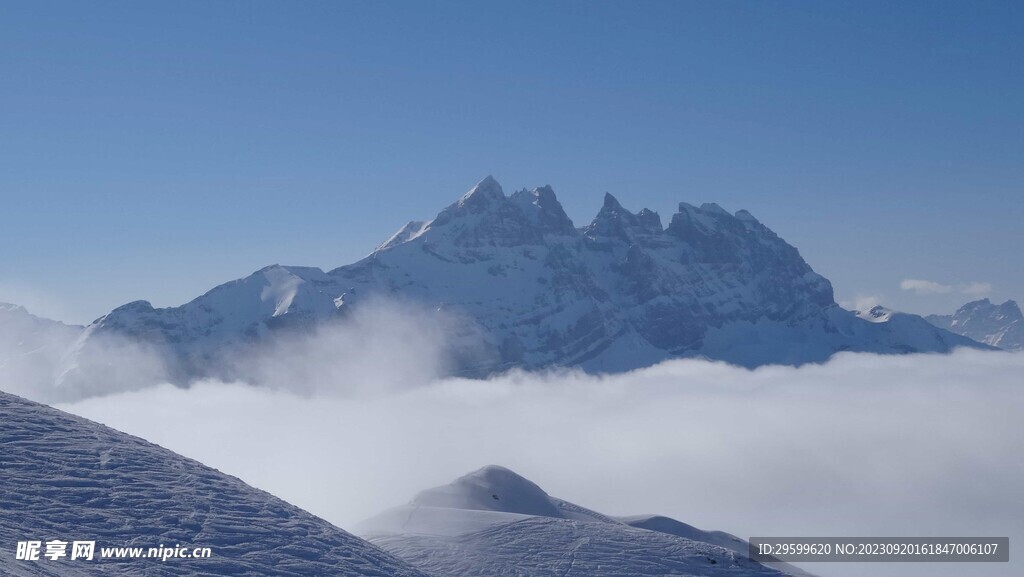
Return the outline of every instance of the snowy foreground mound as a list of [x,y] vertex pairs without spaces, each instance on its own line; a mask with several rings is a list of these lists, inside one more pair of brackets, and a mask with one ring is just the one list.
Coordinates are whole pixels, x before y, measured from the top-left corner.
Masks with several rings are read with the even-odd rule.
[[691,576],[758,576],[807,575],[792,567],[770,568],[746,558],[747,543],[727,533],[703,531],[666,517],[648,516],[613,518],[548,495],[535,484],[505,468],[489,465],[448,485],[421,492],[407,505],[392,509],[359,525],[356,532],[419,569],[437,575],[557,577],[631,577],[672,575]]
[[[306,512],[231,477],[155,445],[95,423],[0,392],[0,575],[205,575],[426,577],[425,575],[370,544]],[[45,541],[95,540],[95,555],[92,561],[67,557],[55,561],[41,555],[37,561],[15,560],[18,541],[33,541]],[[163,546],[211,547],[212,557],[203,559],[135,559],[114,561],[98,559],[102,547],[156,547]]]

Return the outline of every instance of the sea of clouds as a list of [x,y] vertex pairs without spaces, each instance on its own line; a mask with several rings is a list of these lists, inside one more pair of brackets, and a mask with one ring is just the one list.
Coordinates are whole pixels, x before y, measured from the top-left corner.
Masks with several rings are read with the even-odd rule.
[[[382,396],[353,397],[298,394],[235,383],[202,382],[187,390],[169,386],[80,402],[63,408],[145,438],[228,472],[344,527],[411,498],[414,493],[489,463],[503,464],[532,479],[553,494],[613,514],[662,513],[702,527],[728,530],[741,536],[1010,535],[1017,557],[1024,534],[1024,439],[1023,355],[963,352],[948,356],[883,357],[845,354],[825,365],[750,371],[704,361],[679,361],[604,379],[577,373],[511,374],[485,381],[448,379]],[[814,566],[821,575],[964,575],[965,565]],[[1020,571],[1013,565],[970,566],[970,575],[1016,575]]]
[[771,366],[750,370],[702,360],[678,360],[623,374],[599,376],[574,371],[512,372],[484,380],[440,378],[443,335],[406,310],[378,311],[346,326],[271,347],[242,360],[258,383],[206,380],[184,388],[165,384],[62,403],[56,406],[144,438],[229,473],[344,527],[409,500],[417,492],[491,463],[514,469],[554,495],[609,514],[661,513],[706,529],[722,529],[740,536],[1010,536],[1011,564],[830,564],[806,567],[823,576],[884,575],[1020,575],[1024,538],[1024,355],[963,350],[947,355],[884,356],[842,353],[826,364],[799,367]]

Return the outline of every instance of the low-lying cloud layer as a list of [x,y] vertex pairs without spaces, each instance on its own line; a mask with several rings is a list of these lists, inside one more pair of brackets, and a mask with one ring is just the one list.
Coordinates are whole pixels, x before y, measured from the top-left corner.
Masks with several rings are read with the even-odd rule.
[[[335,364],[329,373],[295,350],[303,366],[283,366],[267,378],[276,381],[271,388],[209,381],[182,390],[169,385],[78,402],[61,407],[145,438],[244,479],[344,527],[411,498],[414,493],[489,463],[503,464],[533,480],[553,494],[610,514],[661,513],[703,527],[749,536],[1010,535],[1013,559],[1020,559],[1024,537],[1023,462],[1024,354],[961,351],[950,355],[881,356],[843,353],[824,365],[761,368],[754,371],[703,361],[674,361],[625,374],[601,377],[572,372],[512,373],[484,381],[417,378],[408,370],[390,374],[390,392],[368,396],[389,362],[418,362],[411,351],[350,367]],[[821,575],[1020,575],[1019,560],[1006,564],[828,564],[808,567]]]
[[[307,395],[378,395],[433,381],[441,374],[450,374],[448,363],[453,354],[449,345],[455,339],[472,339],[472,324],[458,316],[402,302],[370,300],[336,322],[293,330],[283,329],[255,343],[226,343],[218,350],[189,350],[190,363],[228,383],[234,381]],[[147,389],[168,382],[187,385],[187,372],[168,347],[111,332],[92,332],[93,328],[70,327],[21,315],[6,323],[0,322],[0,389],[43,403],[76,402],[84,399]]]

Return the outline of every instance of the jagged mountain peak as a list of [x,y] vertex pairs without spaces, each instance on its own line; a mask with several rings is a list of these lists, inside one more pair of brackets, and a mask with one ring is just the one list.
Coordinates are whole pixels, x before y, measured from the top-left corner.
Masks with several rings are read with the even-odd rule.
[[637,221],[645,228],[653,232],[663,232],[663,227],[660,216],[657,212],[644,207],[637,214]]
[[934,325],[986,344],[1007,350],[1024,350],[1024,315],[1016,302],[1011,299],[997,305],[986,298],[965,303],[953,315],[931,315],[925,318]]
[[699,207],[686,202],[679,202],[678,210],[673,216],[667,229],[671,232],[678,232],[684,229],[695,229],[707,233],[715,233],[731,228],[737,231],[742,223],[741,219],[728,212],[715,203],[704,203]]
[[662,229],[660,217],[657,213],[645,208],[636,214],[623,207],[621,203],[610,193],[605,192],[602,207],[589,225],[582,229],[585,236],[592,240],[603,242],[610,239],[617,239],[631,244],[638,241],[638,237],[661,233]]
[[609,193],[609,192],[604,193],[602,206],[595,218],[593,222],[617,219],[625,219],[629,222],[635,222],[635,215],[623,207],[616,197]]
[[501,186],[493,176],[488,175],[474,186],[458,200],[458,204],[462,206],[483,205],[492,202],[504,200],[506,197]]
[[27,310],[22,306],[4,302],[0,302],[0,313],[20,313],[29,314]]
[[[416,240],[443,251],[449,248],[475,249],[533,245],[543,245],[545,235],[576,235],[575,227],[565,212],[550,185],[520,190],[506,197],[500,186],[491,176],[476,185],[456,202],[443,209],[434,219],[428,222],[413,221],[404,226],[376,250],[374,255]],[[474,258],[463,254],[459,256],[449,255],[444,258]]]
[[998,306],[998,310],[1009,320],[1019,320],[1024,319],[1024,315],[1020,307],[1016,301],[1012,300],[1008,300]]
[[592,226],[595,222],[623,219],[631,223],[636,221],[636,215],[628,210],[610,193],[604,193],[604,199],[601,205],[601,209],[597,211],[597,214],[591,222]]
[[429,224],[426,228],[435,228],[447,225],[453,221],[465,219],[469,217],[478,219],[483,215],[493,214],[498,212],[507,211],[510,206],[501,186],[492,176],[488,176],[480,181],[456,201],[443,209],[438,214]]
[[959,308],[953,316],[954,321],[961,324],[969,322],[979,322],[984,319],[1009,322],[1024,319],[1024,315],[1019,306],[1014,300],[1008,300],[999,305],[995,304],[988,298],[985,298],[969,302]]
[[733,223],[737,221],[761,224],[747,209],[740,209],[734,213],[730,213],[717,203],[711,202],[702,203],[699,207],[687,202],[679,202],[677,212],[672,216],[676,217],[681,215],[694,221],[710,227],[714,227],[716,222]]
[[60,372],[62,383],[91,383],[110,380],[105,365],[79,362],[104,347],[89,344],[109,334],[150,344],[171,373],[161,380],[184,384],[201,377],[234,378],[230,370],[217,363],[231,353],[277,335],[280,328],[308,330],[325,323],[340,322],[362,302],[396,299],[434,311],[445,310],[458,320],[442,361],[455,375],[482,376],[512,368],[534,369],[566,365],[600,372],[616,372],[651,365],[667,358],[702,356],[749,366],[823,361],[839,350],[898,353],[952,350],[955,346],[983,346],[931,326],[915,315],[895,315],[896,322],[870,322],[836,306],[829,281],[815,273],[795,248],[741,209],[733,216],[713,202],[695,206],[684,202],[665,229],[658,214],[645,208],[634,215],[609,193],[591,224],[576,230],[549,185],[505,195],[496,181],[488,176],[430,221],[410,221],[366,259],[325,272],[316,268],[273,265],[242,279],[225,283],[182,306],[156,309],[143,300],[119,307],[89,327],[67,358],[74,369]]
[[603,196],[603,200],[602,211],[606,209],[610,211],[622,211],[624,210],[621,204],[616,197],[609,192],[605,192]]
[[958,311],[963,310],[970,310],[989,307],[993,305],[989,298],[985,297],[985,298],[967,302],[958,309]]
[[967,303],[957,310],[957,314],[963,312],[982,311],[986,314],[997,316],[1000,315],[1008,315],[1007,320],[1014,320],[1024,318],[1018,304],[1013,300],[1008,300],[1000,304],[994,304],[988,297]]
[[431,226],[440,226],[446,224],[455,218],[494,212],[508,207],[508,199],[499,183],[490,175],[475,185],[455,202],[444,208],[431,222]]
[[556,196],[554,191],[550,184],[546,184],[546,185],[532,189],[530,193],[535,196],[542,199],[546,202],[557,202]]
[[509,197],[510,202],[518,207],[532,224],[547,233],[564,234],[574,234],[575,228],[570,218],[566,214],[553,189],[550,184],[530,190],[523,189]]

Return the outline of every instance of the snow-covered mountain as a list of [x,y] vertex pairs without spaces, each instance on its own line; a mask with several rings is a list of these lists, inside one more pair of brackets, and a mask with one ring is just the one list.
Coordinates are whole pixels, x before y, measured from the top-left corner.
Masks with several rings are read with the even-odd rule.
[[1011,351],[1024,350],[1024,315],[1016,302],[1011,299],[997,306],[987,298],[967,303],[960,308],[952,315],[930,315],[924,318],[934,325],[992,346]]
[[664,575],[765,577],[804,573],[789,566],[776,570],[749,560],[746,542],[727,533],[703,531],[666,517],[644,516],[617,519],[548,495],[534,483],[505,468],[490,465],[446,485],[421,492],[407,505],[393,509],[357,525],[356,532],[419,569],[438,575],[558,577],[633,577]]
[[415,303],[446,316],[451,339],[446,348],[452,373],[476,377],[514,367],[580,366],[591,371],[623,371],[669,358],[702,356],[747,366],[819,362],[842,350],[884,353],[945,352],[957,346],[981,346],[973,341],[904,315],[899,322],[870,322],[836,305],[830,282],[813,271],[796,250],[744,209],[732,214],[715,204],[691,205],[683,202],[665,227],[658,213],[645,209],[633,214],[608,194],[594,221],[578,229],[567,217],[550,186],[506,194],[490,176],[429,221],[411,221],[361,261],[326,272],[316,268],[273,265],[223,285],[182,306],[158,309],[141,300],[118,308],[86,328],[60,372],[59,385],[71,392],[99,381],[117,383],[117,361],[90,362],[113,344],[142,346],[149,361],[143,372],[125,370],[137,381],[160,371],[178,383],[205,374],[235,379],[224,360],[240,347],[343,318],[366,302],[383,298]]
[[71,346],[82,333],[83,327],[69,325],[32,315],[24,307],[0,302],[0,375],[4,376],[5,389],[17,393],[28,394],[49,389],[59,377],[59,369]]
[[[197,575],[427,577],[419,571],[373,545],[241,481],[152,444],[79,417],[0,392],[0,552],[0,574],[7,576],[164,575]],[[162,547],[210,547],[211,557],[199,559],[99,559],[102,548]],[[42,541],[39,560],[16,560],[15,555],[18,541]],[[95,541],[94,560],[71,559],[71,541]],[[45,557],[47,540],[68,541],[65,557],[55,560]]]

